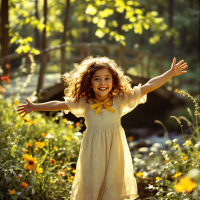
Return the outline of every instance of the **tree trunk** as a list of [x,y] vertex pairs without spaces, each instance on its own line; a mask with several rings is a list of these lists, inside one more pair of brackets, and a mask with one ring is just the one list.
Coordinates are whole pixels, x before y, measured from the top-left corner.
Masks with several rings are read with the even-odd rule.
[[[40,49],[40,37],[39,32],[37,28],[38,27],[34,28],[35,43],[35,47],[36,49]],[[38,0],[35,0],[35,16],[38,20],[39,17],[38,16]]]
[[[169,0],[169,27],[170,29],[173,28],[173,14],[174,0]],[[169,54],[169,58],[172,62],[174,55],[174,45],[173,41],[174,41],[173,35],[169,40],[169,44],[168,48]],[[172,89],[173,91],[175,87],[175,83],[173,78],[171,84]]]
[[[1,59],[9,54],[9,36],[8,29],[9,31],[8,23],[9,25],[8,18],[8,0],[2,0],[1,5],[1,37]],[[5,75],[9,75],[10,68],[9,66],[9,62],[10,61],[6,60],[2,63],[0,63],[4,72],[3,71],[3,76]]]
[[[169,0],[169,27],[170,29],[173,28],[173,14],[174,0]],[[169,58],[172,59],[173,59],[174,55],[174,46],[173,42],[174,38],[172,36],[169,40],[168,48],[169,54]]]
[[40,65],[40,69],[38,82],[37,91],[37,97],[39,94],[41,88],[42,90],[44,76],[45,72],[46,64],[46,52],[43,50],[45,50],[47,46],[46,43],[47,45],[46,38],[46,29],[47,13],[47,0],[44,0],[44,20],[45,28],[43,29],[42,38],[42,48],[43,52],[41,61]]
[[[66,35],[67,27],[69,12],[70,4],[70,0],[66,0],[66,7],[65,11],[64,26],[64,30],[62,36],[62,40],[61,44],[67,43],[66,42]],[[61,48],[61,74],[64,74],[65,72],[65,47]]]

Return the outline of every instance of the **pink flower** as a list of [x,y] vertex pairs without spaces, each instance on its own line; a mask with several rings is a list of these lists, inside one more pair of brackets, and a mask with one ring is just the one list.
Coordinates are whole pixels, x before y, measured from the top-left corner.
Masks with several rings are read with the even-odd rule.
[[47,139],[54,138],[54,134],[53,133],[49,133],[46,137]]
[[71,157],[74,158],[75,156],[75,154],[71,154]]
[[18,174],[17,178],[20,179],[24,176],[22,174]]

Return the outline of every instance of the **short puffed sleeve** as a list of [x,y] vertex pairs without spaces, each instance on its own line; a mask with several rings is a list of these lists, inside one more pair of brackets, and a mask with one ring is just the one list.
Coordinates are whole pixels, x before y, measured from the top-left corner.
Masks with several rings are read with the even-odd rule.
[[125,98],[121,100],[120,99],[120,104],[121,116],[122,116],[130,112],[135,108],[136,108],[136,106],[140,104],[144,104],[147,100],[147,94],[143,95],[141,93],[141,84],[142,86],[141,82],[138,86],[134,86],[132,90],[131,88],[131,91],[129,91],[125,92],[124,97],[125,95]]
[[68,97],[64,97],[65,102],[69,109],[70,110],[64,110],[64,113],[67,114],[70,112],[76,116],[77,117],[84,117],[85,109],[85,98],[81,97],[79,100],[79,102],[75,102],[75,99],[73,98]]

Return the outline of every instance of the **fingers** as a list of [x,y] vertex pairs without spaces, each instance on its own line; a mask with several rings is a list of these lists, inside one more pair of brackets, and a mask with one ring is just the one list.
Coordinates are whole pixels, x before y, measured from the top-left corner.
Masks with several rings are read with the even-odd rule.
[[23,108],[19,109],[18,108],[17,112],[25,109]]
[[183,63],[185,64],[179,65],[182,67],[186,65],[187,65],[187,63]]
[[183,63],[184,61],[185,60],[181,60],[178,64],[179,65]]
[[175,65],[176,61],[176,58],[174,57],[173,62]]
[[23,111],[19,113],[17,114],[21,114],[25,112],[26,111]]
[[18,108],[21,107],[25,107],[25,105],[20,105],[22,106],[18,106]]
[[27,113],[26,113],[21,117],[24,118],[24,115],[25,117]]

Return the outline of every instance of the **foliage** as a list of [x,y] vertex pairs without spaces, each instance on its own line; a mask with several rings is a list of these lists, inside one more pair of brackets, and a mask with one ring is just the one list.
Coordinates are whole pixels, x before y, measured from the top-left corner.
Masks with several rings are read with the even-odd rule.
[[[0,90],[0,154],[0,196],[4,199],[63,199],[69,199],[71,187],[76,171],[73,167],[77,161],[83,134],[79,132],[81,124],[77,123],[75,124],[62,116],[64,116],[63,112],[59,112],[55,117],[47,117],[37,112],[31,113],[26,119],[21,117],[16,113],[17,105],[19,105],[19,95],[9,97],[5,100],[3,87],[1,85]],[[27,164],[34,167],[33,162],[37,165],[37,168],[28,171]],[[27,157],[27,155],[32,155],[34,158]]]
[[[199,106],[195,99],[188,93],[176,90],[176,92],[184,96],[188,96],[192,100],[195,105],[195,111],[193,115],[190,109],[187,109],[191,117],[192,121],[183,116],[179,116],[178,118],[174,116],[169,117],[176,119],[181,128],[183,136],[183,141],[176,141],[178,139],[170,140],[167,130],[162,122],[156,119],[155,123],[161,124],[165,130],[165,135],[168,139],[166,143],[169,149],[160,151],[162,155],[153,152],[149,153],[149,156],[144,156],[138,155],[139,159],[134,155],[134,160],[137,160],[137,163],[134,163],[134,168],[138,171],[136,174],[139,183],[142,179],[150,179],[149,175],[153,174],[155,181],[153,185],[149,185],[146,189],[147,189],[155,193],[154,199],[168,200],[175,199],[173,200],[186,199],[190,200],[194,199],[198,199],[200,195],[200,172],[199,168],[200,152],[200,123],[199,125],[200,117]],[[183,135],[182,125],[180,120],[184,120],[187,124],[190,129],[191,135]],[[179,145],[183,142],[182,146]]]

